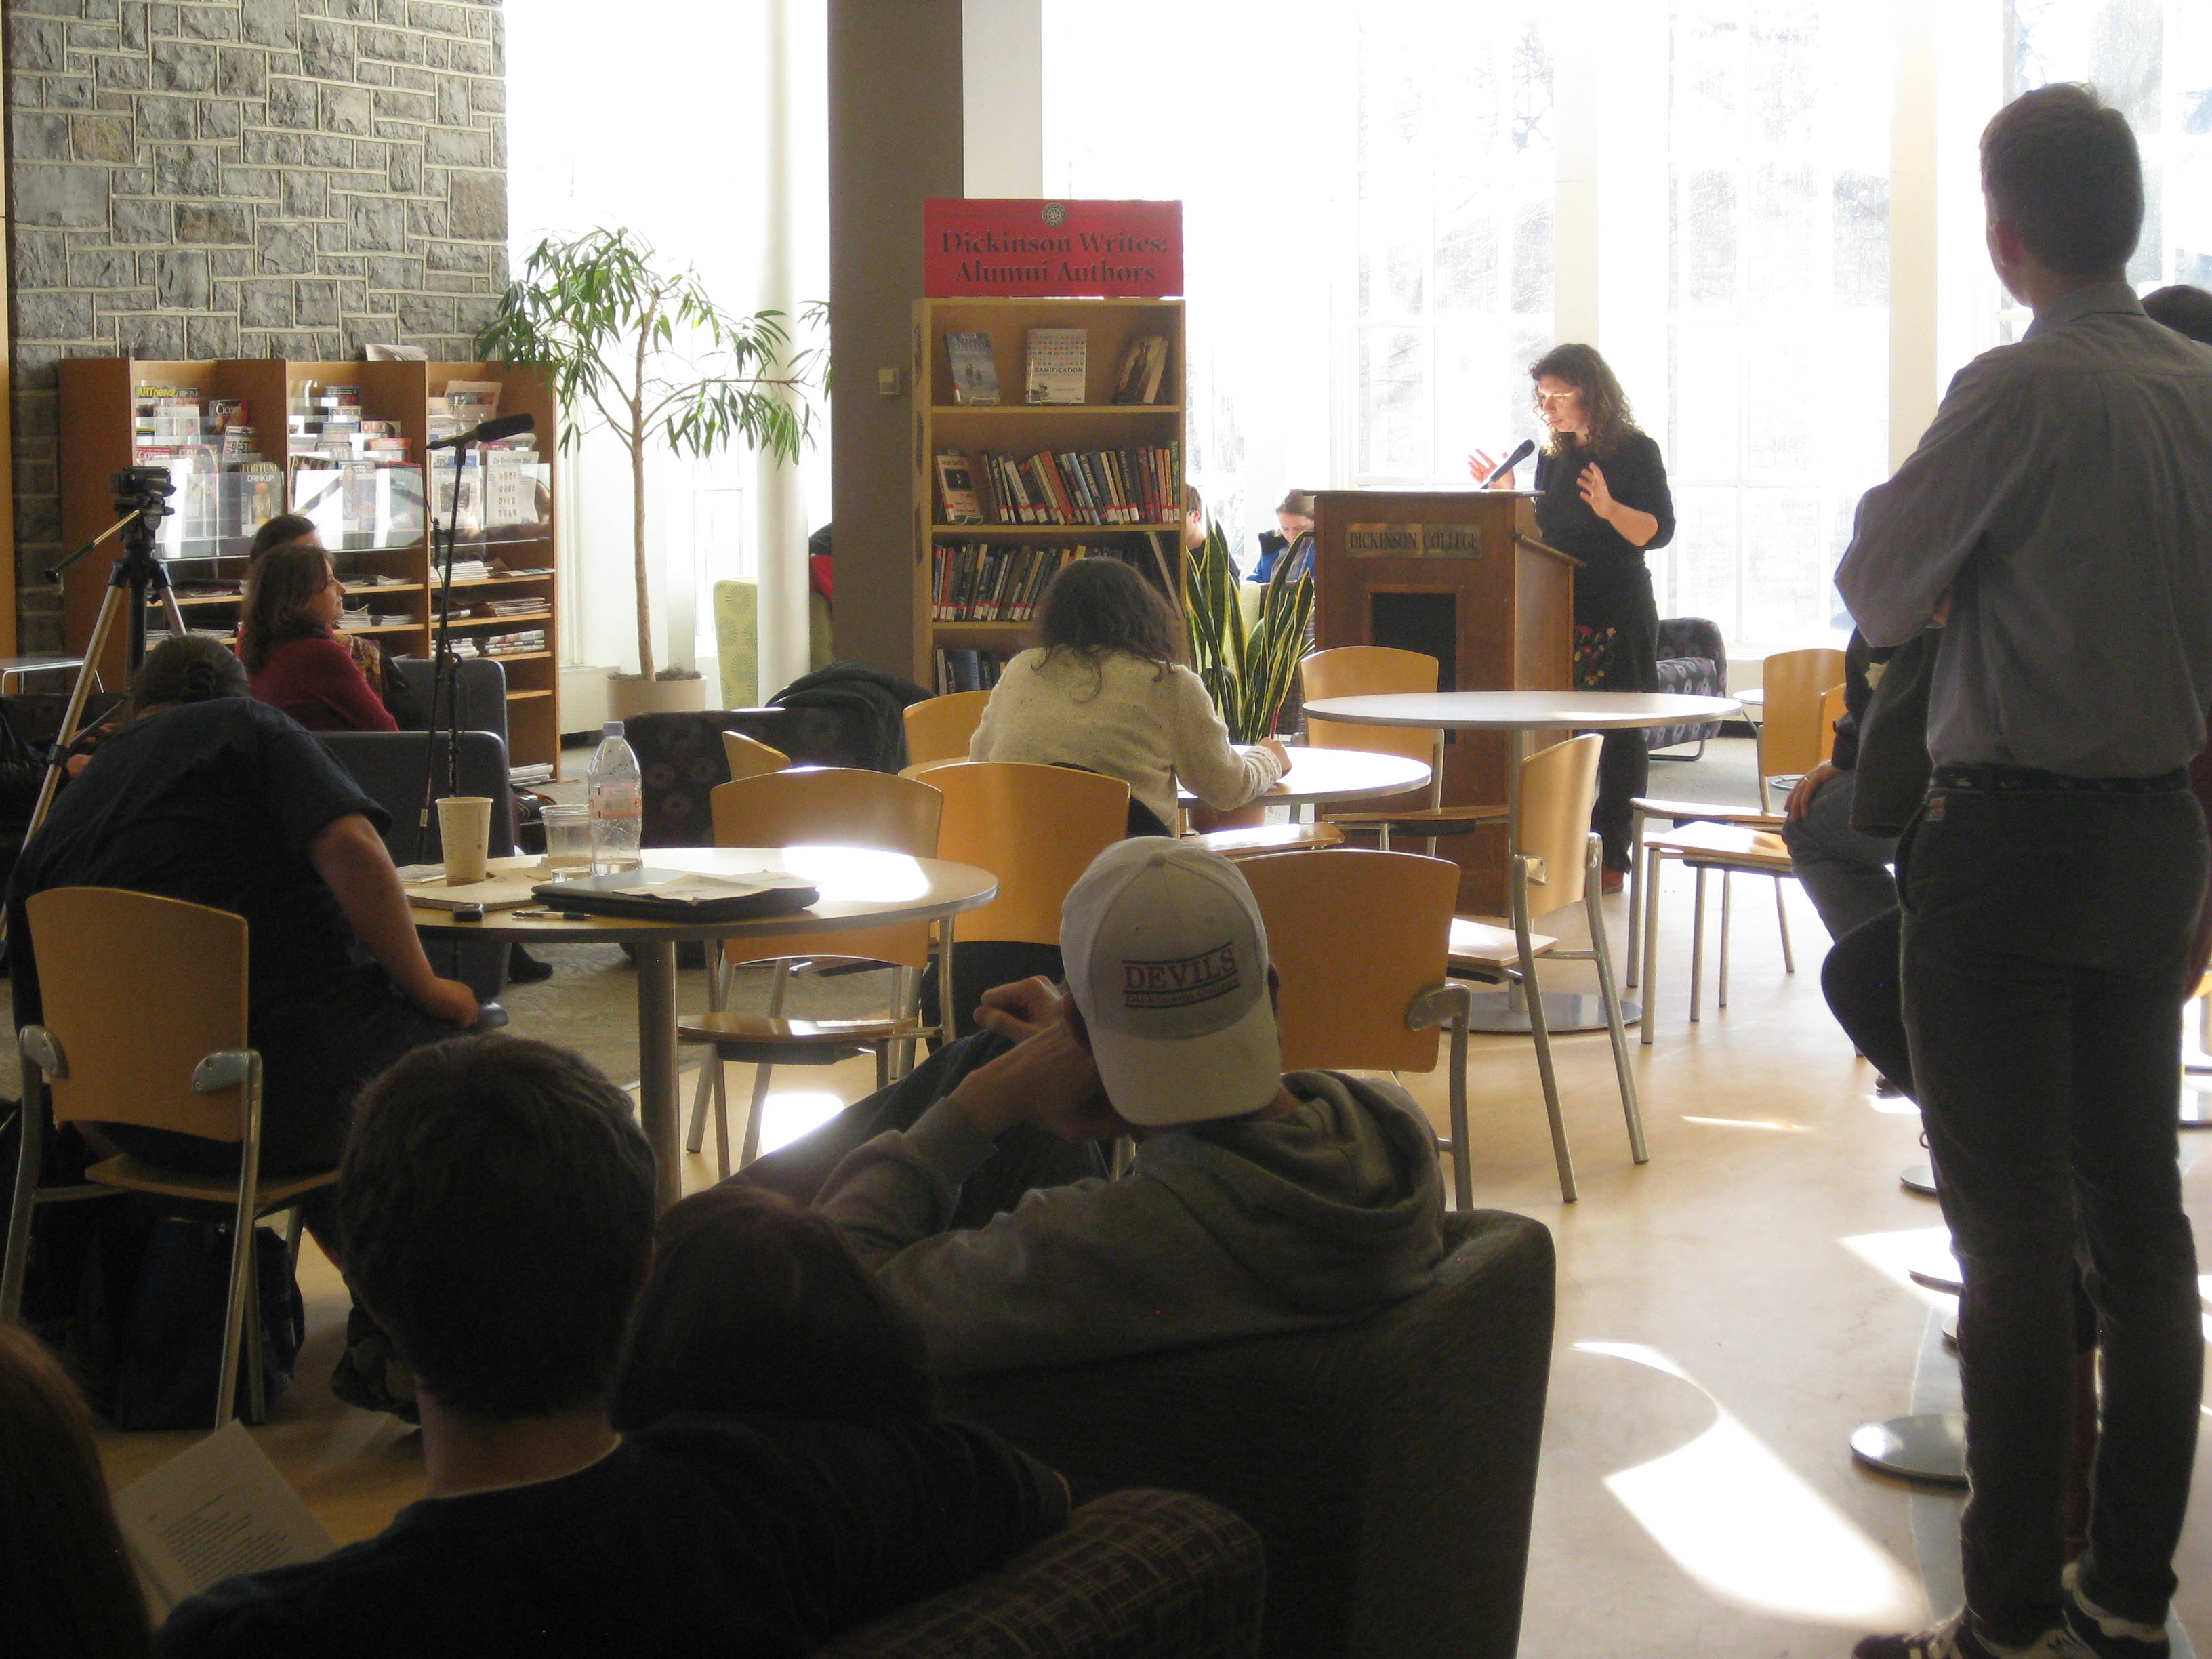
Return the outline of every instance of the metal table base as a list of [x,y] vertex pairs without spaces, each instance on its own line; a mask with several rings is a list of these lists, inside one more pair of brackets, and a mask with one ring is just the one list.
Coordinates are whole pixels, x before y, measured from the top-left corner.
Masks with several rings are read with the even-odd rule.
[[1854,1457],[1880,1472],[1909,1480],[1955,1486],[1966,1485],[1965,1458],[1966,1415],[1960,1411],[1902,1417],[1861,1425],[1849,1437]]
[[[1602,999],[1595,993],[1543,992],[1542,995],[1547,1031],[1554,1036],[1607,1030]],[[1518,986],[1509,991],[1474,993],[1468,1029],[1473,1031],[1496,1034],[1528,1034],[1530,1029],[1525,994]],[[1640,1004],[1625,999],[1621,1004],[1624,1025],[1635,1025],[1640,1014]]]

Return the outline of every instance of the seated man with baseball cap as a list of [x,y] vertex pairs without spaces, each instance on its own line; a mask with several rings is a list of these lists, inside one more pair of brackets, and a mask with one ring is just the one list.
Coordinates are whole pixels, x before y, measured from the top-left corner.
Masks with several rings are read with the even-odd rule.
[[[1069,991],[1015,1048],[967,1073],[908,1129],[881,1133],[843,1158],[816,1202],[924,1331],[933,1370],[946,1374],[1091,1360],[1243,1337],[1323,1328],[1356,1320],[1425,1288],[1443,1253],[1440,1182],[1433,1131],[1396,1086],[1320,1071],[1281,1074],[1266,933],[1253,896],[1231,862],[1165,838],[1134,838],[1105,850],[1066,896],[1061,927]],[[1074,1141],[1133,1134],[1137,1155],[1124,1177],[1040,1188],[977,1227],[951,1230],[963,1182],[994,1156],[996,1137],[1025,1121]]]

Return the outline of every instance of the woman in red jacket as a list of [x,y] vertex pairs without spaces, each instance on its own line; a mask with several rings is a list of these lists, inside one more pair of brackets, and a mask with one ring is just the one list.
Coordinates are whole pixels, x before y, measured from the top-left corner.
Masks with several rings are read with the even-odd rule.
[[246,584],[239,653],[249,672],[253,696],[289,714],[311,730],[394,731],[398,725],[333,629],[343,612],[343,592],[325,550],[308,543],[295,542],[267,550],[252,567]]

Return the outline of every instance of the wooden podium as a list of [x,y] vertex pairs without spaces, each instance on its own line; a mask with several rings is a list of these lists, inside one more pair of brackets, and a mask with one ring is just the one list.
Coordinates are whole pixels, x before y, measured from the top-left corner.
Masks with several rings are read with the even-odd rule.
[[[1522,493],[1463,489],[1442,490],[1350,490],[1316,492],[1316,648],[1370,643],[1417,652],[1438,659],[1440,690],[1567,690],[1571,683],[1574,560],[1537,540],[1533,497]],[[1508,743],[1503,732],[1450,732],[1446,738],[1443,801],[1447,805],[1504,803]],[[1463,866],[1459,908],[1469,914],[1503,915],[1504,838],[1502,827],[1438,837],[1436,852]],[[1362,803],[1368,809],[1427,804],[1410,795],[1401,801]]]

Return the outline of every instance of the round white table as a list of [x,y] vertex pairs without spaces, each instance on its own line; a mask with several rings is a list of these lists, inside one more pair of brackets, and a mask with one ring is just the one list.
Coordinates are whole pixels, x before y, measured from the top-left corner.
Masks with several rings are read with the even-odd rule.
[[[1251,804],[1300,805],[1385,797],[1421,787],[1430,783],[1432,770],[1427,763],[1405,757],[1355,750],[1286,745],[1291,767],[1277,784]],[[1187,807],[1199,799],[1186,789],[1179,789],[1179,796]]]
[[[679,943],[756,935],[823,934],[922,920],[942,921],[940,950],[950,951],[953,915],[989,903],[997,895],[996,876],[976,866],[848,847],[797,846],[782,848],[708,848],[644,849],[647,868],[728,875],[768,871],[798,874],[819,889],[819,900],[805,910],[744,921],[676,924],[607,915],[570,919],[495,910],[477,923],[459,921],[450,912],[416,907],[410,912],[418,932],[435,937],[487,938],[525,944],[627,944],[635,947],[636,962],[641,1124],[655,1156],[657,1198],[663,1209],[681,1196],[676,948]],[[542,862],[526,856],[489,860],[493,875],[527,874]],[[442,890],[465,897],[465,886]]]
[[[1739,703],[1732,698],[1677,694],[1585,690],[1506,690],[1375,695],[1319,700],[1305,704],[1308,715],[1344,723],[1471,731],[1502,731],[1510,737],[1506,780],[1510,845],[1518,845],[1520,826],[1520,774],[1533,732],[1584,732],[1656,727],[1725,719],[1738,712]],[[1543,1004],[1547,1028],[1553,1034],[1605,1028],[1601,999],[1585,993],[1546,993]],[[1490,1032],[1527,1032],[1531,1027],[1519,987],[1509,992],[1479,994],[1469,1029]],[[1623,1003],[1623,1018],[1632,1022],[1641,1015],[1638,1004]]]

